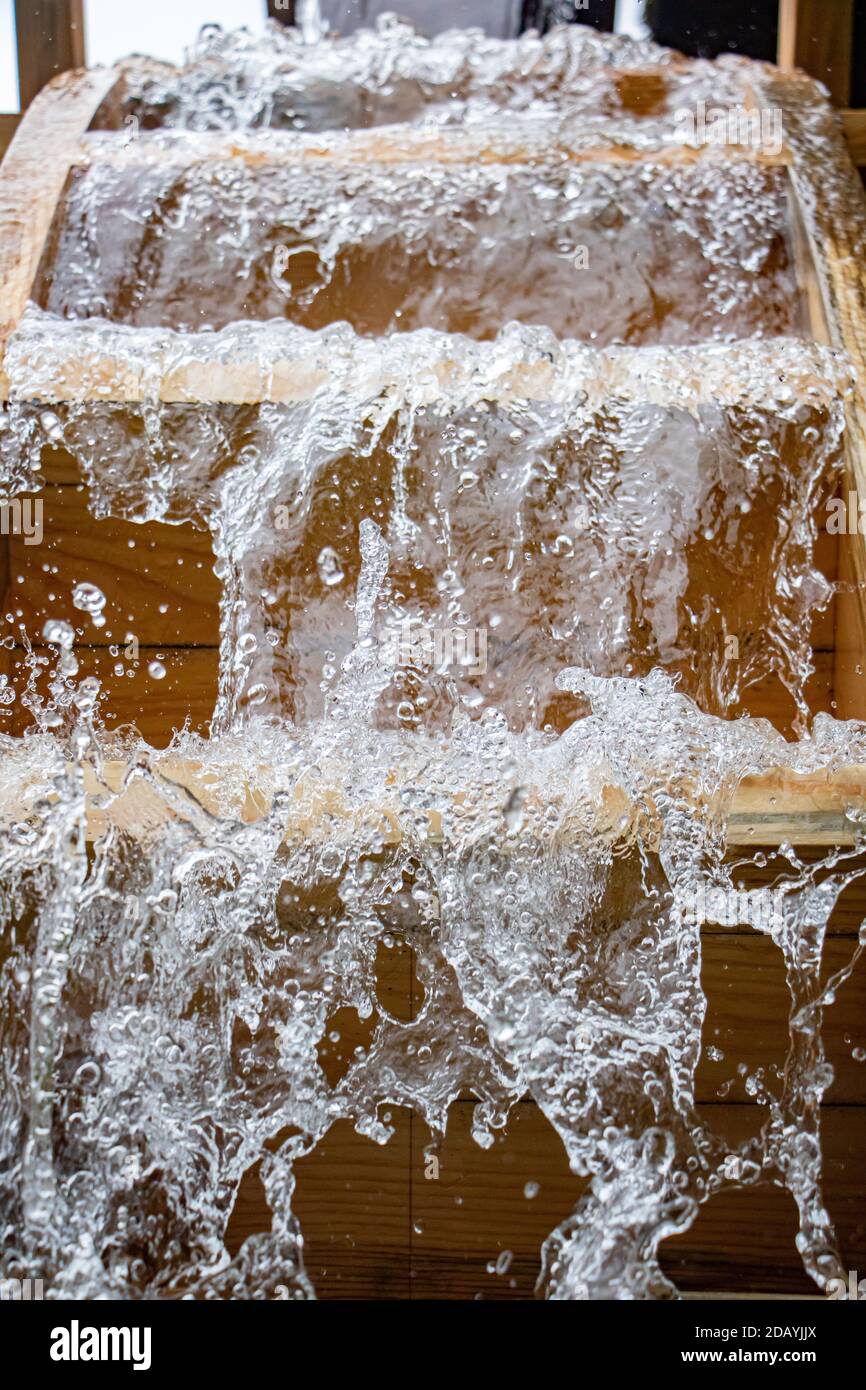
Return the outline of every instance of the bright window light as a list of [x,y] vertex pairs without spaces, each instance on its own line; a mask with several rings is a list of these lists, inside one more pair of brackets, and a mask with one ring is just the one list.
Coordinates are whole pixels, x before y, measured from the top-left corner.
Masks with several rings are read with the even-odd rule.
[[136,4],[119,3],[115,0],[85,0],[86,53],[88,65],[109,65],[135,52],[177,63],[183,62],[185,51],[195,39],[202,24],[214,23],[230,30],[244,25],[253,31],[261,31],[266,17],[266,0],[171,0],[144,0]]
[[0,112],[17,112],[20,108],[17,77],[17,62],[13,7],[13,0],[0,0]]
[[649,30],[644,18],[645,0],[617,0],[615,26],[616,32],[640,39],[649,37]]

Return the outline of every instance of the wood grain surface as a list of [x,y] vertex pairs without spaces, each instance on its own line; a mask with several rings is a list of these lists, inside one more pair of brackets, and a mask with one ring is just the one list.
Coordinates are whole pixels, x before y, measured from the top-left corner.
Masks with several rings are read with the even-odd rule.
[[24,312],[54,214],[76,152],[78,142],[99,105],[117,80],[113,68],[62,74],[34,99],[26,120],[20,123],[5,155],[0,173],[0,389],[6,388],[2,362],[8,339]]
[[830,6],[823,0],[779,0],[778,61],[781,68],[801,68],[827,86],[835,105],[846,106],[850,95],[852,50],[854,29],[854,0],[833,0]]

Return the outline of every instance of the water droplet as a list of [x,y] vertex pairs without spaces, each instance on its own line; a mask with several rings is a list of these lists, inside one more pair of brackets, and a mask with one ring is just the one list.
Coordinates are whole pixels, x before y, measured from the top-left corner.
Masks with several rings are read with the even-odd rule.
[[320,578],[325,585],[332,587],[340,584],[344,577],[344,571],[338,555],[332,547],[326,546],[320,552],[317,559],[317,567]]
[[75,632],[70,624],[62,620],[50,619],[44,625],[42,631],[43,638],[48,644],[60,646],[64,650],[72,649],[75,638]]
[[90,614],[99,613],[105,605],[106,601],[104,594],[96,585],[88,582],[83,582],[76,585],[73,590],[72,599],[73,605],[80,610]]

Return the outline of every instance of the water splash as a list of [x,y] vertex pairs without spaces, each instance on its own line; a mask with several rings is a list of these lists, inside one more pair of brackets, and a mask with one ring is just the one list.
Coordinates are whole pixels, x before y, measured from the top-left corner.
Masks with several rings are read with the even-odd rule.
[[226,32],[208,25],[182,68],[136,57],[123,63],[124,93],[119,109],[113,101],[96,123],[112,128],[134,113],[145,130],[155,127],[207,131],[263,127],[315,132],[373,127],[394,123],[447,127],[487,121],[501,109],[531,118],[575,119],[624,141],[677,130],[676,112],[700,102],[734,107],[742,104],[757,66],[737,57],[691,62],[653,44],[593,33],[584,26],[559,27],[543,37],[528,32],[514,42],[486,38],[479,30],[449,30],[428,40],[394,15],[380,17],[375,29],[311,45],[300,30],[273,24],[264,40],[244,30]]
[[[659,164],[588,166],[566,164],[555,149],[525,165],[490,163],[457,167],[444,163],[419,175],[417,163],[386,167],[301,158],[281,169],[237,159],[178,169],[158,133],[134,148],[134,167],[105,163],[81,171],[70,185],[58,233],[57,258],[37,293],[42,307],[63,318],[100,318],[141,327],[218,330],[240,320],[286,319],[314,330],[344,320],[364,335],[427,327],[491,340],[508,321],[545,325],[558,335],[595,344],[683,344],[800,332],[793,259],[785,236],[787,172],[745,162],[678,167]],[[147,163],[160,147],[170,156],[162,166]]]
[[[458,1095],[474,1094],[473,1138],[487,1148],[528,1093],[551,1123],[586,1193],[544,1246],[542,1282],[551,1298],[672,1297],[658,1252],[718,1191],[764,1179],[788,1189],[799,1207],[799,1255],[819,1287],[843,1272],[821,1190],[821,1102],[832,1080],[821,1019],[863,948],[828,982],[820,976],[824,933],[841,894],[862,873],[863,817],[851,811],[852,846],[810,864],[782,845],[775,880],[750,899],[749,922],[777,945],[790,995],[788,1048],[775,1082],[751,1078],[763,1104],[760,1133],[732,1147],[695,1103],[704,1018],[700,918],[682,909],[700,893],[732,894],[742,865],[725,857],[731,798],[746,777],[779,770],[806,775],[866,763],[866,726],[808,714],[809,622],[832,594],[814,559],[819,507],[839,465],[850,372],[837,353],[796,340],[797,324],[776,174],[742,165],[717,197],[706,171],[442,170],[425,186],[417,171],[329,171],[317,201],[302,181],[232,169],[190,177],[146,174],[137,204],[123,169],[84,173],[69,190],[57,264],[8,348],[11,395],[0,440],[9,490],[38,481],[44,450],[63,447],[84,472],[92,513],[210,528],[222,591],[220,693],[209,740],[181,731],[164,751],[100,727],[100,684],[78,676],[77,644],[110,605],[86,577],[44,617],[49,658],[8,618],[24,656],[11,690],[34,724],[23,738],[0,734],[0,1010],[3,1275],[45,1277],[49,1297],[313,1298],[293,1203],[297,1165],[341,1119],[380,1144],[392,1137],[391,1106],[409,1105],[438,1136]],[[306,45],[298,32],[204,36],[183,70],[131,62],[124,115],[190,132],[264,125],[314,131],[406,120],[441,128],[525,117],[549,131],[594,108],[589,139],[672,139],[675,103],[742,94],[742,63],[687,64],[657,49],[568,30],[507,45],[453,32],[429,43],[391,20],[370,35]],[[628,218],[646,195],[663,200],[683,274],[703,275],[709,207],[716,234],[711,288],[699,306],[657,300],[671,261],[652,252],[639,290],[566,340],[557,312],[559,260],[611,209],[601,248],[612,282],[632,255]],[[488,310],[468,325],[454,261],[488,229],[547,210],[542,248],[551,293],[514,300],[512,261]],[[207,246],[207,277],[216,287],[246,276],[240,299],[209,304],[201,324],[181,266],[221,207],[221,191],[280,206],[308,264],[273,278],[275,223],[263,239],[251,216]],[[413,1019],[396,1018],[380,1000],[377,950],[396,934],[412,949],[421,1003]],[[791,743],[762,719],[726,719],[755,682],[776,675],[798,709],[800,739]],[[225,1232],[243,1175],[258,1163],[272,1225],[229,1256]],[[366,237],[403,278],[382,323],[355,283]],[[341,1009],[370,1022],[369,1043],[332,1074],[321,1059]],[[240,363],[247,394],[204,407],[194,385]],[[75,356],[81,400],[51,403],[60,365]],[[123,254],[115,258],[107,208],[133,199]],[[424,237],[433,251],[421,294],[410,261]],[[484,279],[494,262],[482,256],[465,280]],[[652,59],[656,85],[633,77]],[[433,324],[429,302],[452,293]]]

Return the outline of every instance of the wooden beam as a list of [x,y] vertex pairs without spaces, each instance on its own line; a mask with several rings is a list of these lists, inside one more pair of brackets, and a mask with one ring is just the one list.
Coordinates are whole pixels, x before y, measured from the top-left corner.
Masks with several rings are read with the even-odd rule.
[[828,89],[835,105],[844,106],[849,102],[854,18],[854,0],[833,0],[829,6],[826,0],[780,0],[777,57],[778,65],[785,69],[800,68],[823,83]]
[[3,157],[17,129],[20,119],[19,113],[2,113],[0,116],[0,160]]
[[20,320],[26,306],[54,213],[82,134],[101,103],[118,79],[114,69],[98,68],[86,73],[67,74],[34,103],[29,119],[21,123],[6,154],[0,174],[0,382],[3,376],[2,361],[8,339]]
[[[866,810],[866,766],[851,766],[838,771],[796,775],[783,768],[744,780],[734,795],[728,818],[727,843],[732,847],[791,843],[796,846],[855,845],[858,827],[846,816],[847,809]],[[295,785],[285,821],[284,839],[293,845],[334,842],[343,834],[347,843],[368,836],[372,846],[399,845],[407,835],[420,833],[408,824],[399,796],[384,793],[381,800],[349,806],[339,782],[325,783],[306,776]],[[134,779],[124,787],[129,766],[121,760],[107,762],[99,775],[90,765],[84,767],[88,839],[99,839],[112,824],[141,840],[160,832],[178,813],[149,781]],[[179,806],[190,792],[195,802],[214,815],[220,815],[220,786],[228,774],[220,761],[210,765],[167,752],[154,757],[153,766],[177,792]],[[604,767],[595,768],[597,830],[612,834],[615,826],[624,838],[639,812],[621,787],[607,783]],[[267,812],[271,796],[263,789],[273,775],[265,766],[260,771],[262,785],[255,784],[252,776],[231,783],[234,798],[231,814],[253,824]],[[7,779],[0,821],[20,820],[28,804],[44,792],[38,770],[25,762],[17,784],[11,774]],[[432,844],[446,843],[450,835],[446,816],[431,811],[423,837]],[[543,789],[533,788],[526,805],[540,811],[546,798]],[[400,786],[405,776],[395,767],[387,785]],[[479,819],[496,814],[494,802],[478,810]],[[453,810],[464,819],[467,813],[456,795]],[[103,804],[106,792],[116,794],[107,809]]]
[[121,142],[114,132],[97,131],[84,134],[75,164],[124,168],[153,167],[180,169],[238,160],[251,167],[273,167],[304,162],[326,162],[338,167],[361,164],[392,165],[428,162],[436,165],[493,163],[526,165],[541,157],[565,163],[683,165],[711,163],[725,168],[745,162],[775,167],[792,165],[792,152],[785,144],[691,145],[672,143],[634,145],[604,142],[579,129],[515,115],[505,129],[448,129],[431,132],[421,127],[363,129],[311,134],[267,129],[225,132],[160,131],[155,139],[145,134],[135,141]]
[[[405,343],[398,334],[382,340],[373,352],[367,339],[355,338],[336,354],[317,353],[311,333],[291,325],[254,322],[213,334],[107,325],[101,320],[57,320],[34,309],[20,323],[0,374],[0,399],[15,393],[15,381],[27,381],[26,399],[49,403],[94,401],[253,404],[264,402],[300,403],[344,379],[344,373],[365,386],[368,400],[385,390],[398,395],[408,387]],[[771,357],[793,391],[809,392],[812,403],[830,407],[848,383],[847,369],[808,344],[793,340],[752,340],[729,346],[710,343],[686,351],[661,347],[599,349],[580,344],[562,344],[560,365],[527,354],[502,371],[489,344],[473,343],[458,363],[434,341],[425,362],[424,401],[559,401],[564,391],[580,389],[588,402],[602,406],[609,397],[679,409],[709,402],[720,408],[767,406],[766,393],[756,389],[756,375]]]
[[841,112],[845,136],[852,161],[855,165],[866,166],[866,109],[848,109]]
[[795,273],[809,335],[816,341],[830,345],[832,340],[823,289],[817,271],[812,240],[793,184],[789,182],[788,200],[789,226]]
[[20,107],[23,112],[39,92],[52,78],[63,72],[85,67],[83,0],[15,0],[15,9]]
[[836,773],[820,773],[800,776],[783,769],[744,780],[735,794],[728,819],[727,841],[729,845],[749,846],[780,843],[789,840],[796,844],[811,845],[853,844],[856,838],[855,827],[845,814],[848,807],[866,808],[866,767],[851,766]]
[[[866,281],[863,274],[862,247],[866,229],[866,201],[862,182],[852,163],[837,114],[817,100],[812,83],[784,74],[774,75],[769,67],[755,82],[760,105],[782,109],[784,127],[795,155],[791,173],[794,192],[802,211],[815,294],[833,346],[844,350],[855,374],[858,388],[846,395],[845,475],[841,488],[866,498]],[[866,539],[853,533],[840,538],[840,585],[836,606],[835,714],[841,719],[866,715],[866,653],[861,645],[866,636]]]

